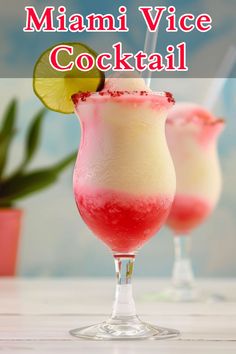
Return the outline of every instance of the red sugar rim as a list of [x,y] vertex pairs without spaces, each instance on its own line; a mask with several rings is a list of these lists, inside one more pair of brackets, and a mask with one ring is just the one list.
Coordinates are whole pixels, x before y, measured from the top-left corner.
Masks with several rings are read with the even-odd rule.
[[159,96],[167,98],[167,102],[175,104],[175,100],[173,96],[170,92],[158,92],[138,91],[114,91],[108,90],[106,91],[100,91],[95,93],[93,92],[79,92],[72,95],[71,98],[74,104],[76,105],[80,101],[84,102],[88,99],[87,98],[95,94],[100,96],[121,97],[124,95],[130,95],[151,96]]

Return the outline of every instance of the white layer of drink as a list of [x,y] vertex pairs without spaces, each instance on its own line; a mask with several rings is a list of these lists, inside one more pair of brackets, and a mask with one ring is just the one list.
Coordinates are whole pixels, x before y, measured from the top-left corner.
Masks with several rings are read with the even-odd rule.
[[[80,171],[78,184],[99,188],[106,188],[117,191],[127,192],[133,194],[162,194],[173,195],[175,188],[175,174],[164,132],[167,113],[172,104],[170,96],[163,93],[153,93],[147,90],[142,79],[116,79],[108,79],[103,91],[88,96],[84,104],[80,99],[76,107],[76,112],[80,117],[82,123],[86,118],[86,135],[82,138],[80,160]],[[91,116],[91,104],[94,108]],[[87,153],[82,154],[85,148]]]

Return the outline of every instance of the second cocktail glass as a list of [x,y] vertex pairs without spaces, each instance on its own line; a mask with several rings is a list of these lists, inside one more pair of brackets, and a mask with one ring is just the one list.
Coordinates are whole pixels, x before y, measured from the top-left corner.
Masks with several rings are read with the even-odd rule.
[[216,205],[220,195],[221,187],[221,174],[217,150],[218,138],[224,127],[224,120],[215,118],[212,114],[202,107],[191,103],[179,103],[170,111],[167,122],[166,131],[168,144],[174,163],[176,171],[177,184],[176,195],[167,222],[174,234],[175,254],[175,261],[173,269],[172,283],[173,287],[161,295],[167,299],[177,301],[193,301],[199,299],[201,296],[195,287],[193,274],[190,257],[190,232],[208,218]]
[[75,111],[79,118],[82,129],[82,137],[74,174],[74,190],[77,206],[82,218],[95,235],[103,241],[113,253],[117,277],[116,295],[111,317],[105,322],[87,327],[72,330],[71,334],[77,337],[97,340],[158,339],[172,337],[178,335],[178,331],[157,327],[141,321],[136,314],[132,291],[131,281],[136,251],[155,234],[165,222],[171,207],[175,192],[175,171],[167,145],[165,135],[165,123],[168,111],[173,106],[173,100],[171,94],[129,90],[119,91],[113,88],[109,90],[105,88],[98,93],[78,94],[73,96]]

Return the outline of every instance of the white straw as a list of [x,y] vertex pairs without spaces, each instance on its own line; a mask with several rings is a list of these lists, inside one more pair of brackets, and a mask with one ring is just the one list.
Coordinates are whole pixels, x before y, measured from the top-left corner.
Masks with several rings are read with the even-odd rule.
[[209,110],[211,111],[214,107],[219,96],[223,89],[234,66],[236,62],[236,48],[235,46],[231,46],[227,52],[218,71],[216,75],[216,78],[213,79],[211,85],[207,94],[206,99],[203,105]]
[[[158,27],[156,31],[157,32],[151,32],[147,29],[145,41],[144,48],[144,53],[146,53],[148,55],[153,54],[151,53],[155,52],[157,42],[158,32]],[[152,73],[150,70],[146,75],[146,71],[143,71],[143,72],[142,76],[146,83],[147,87],[150,87],[152,75]]]

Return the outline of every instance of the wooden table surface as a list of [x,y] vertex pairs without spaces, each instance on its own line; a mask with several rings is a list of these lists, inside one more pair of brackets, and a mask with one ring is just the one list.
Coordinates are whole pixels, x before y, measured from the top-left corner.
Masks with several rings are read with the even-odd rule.
[[0,283],[0,353],[40,353],[49,354],[60,353],[133,354],[159,353],[164,354],[174,353],[203,354],[217,354],[236,353],[236,282],[232,280],[209,280],[199,281],[199,286],[207,292],[218,292],[227,297],[228,302],[215,302],[209,301],[202,303],[174,303],[158,302],[145,299],[167,285],[167,281],[155,279],[134,279],[134,289],[137,309],[141,318],[158,325],[175,328],[181,330],[181,337],[177,339],[157,341],[94,342],[75,339],[68,334],[69,329],[96,323],[105,319],[110,312],[114,294],[114,279],[7,279],[1,278]]

